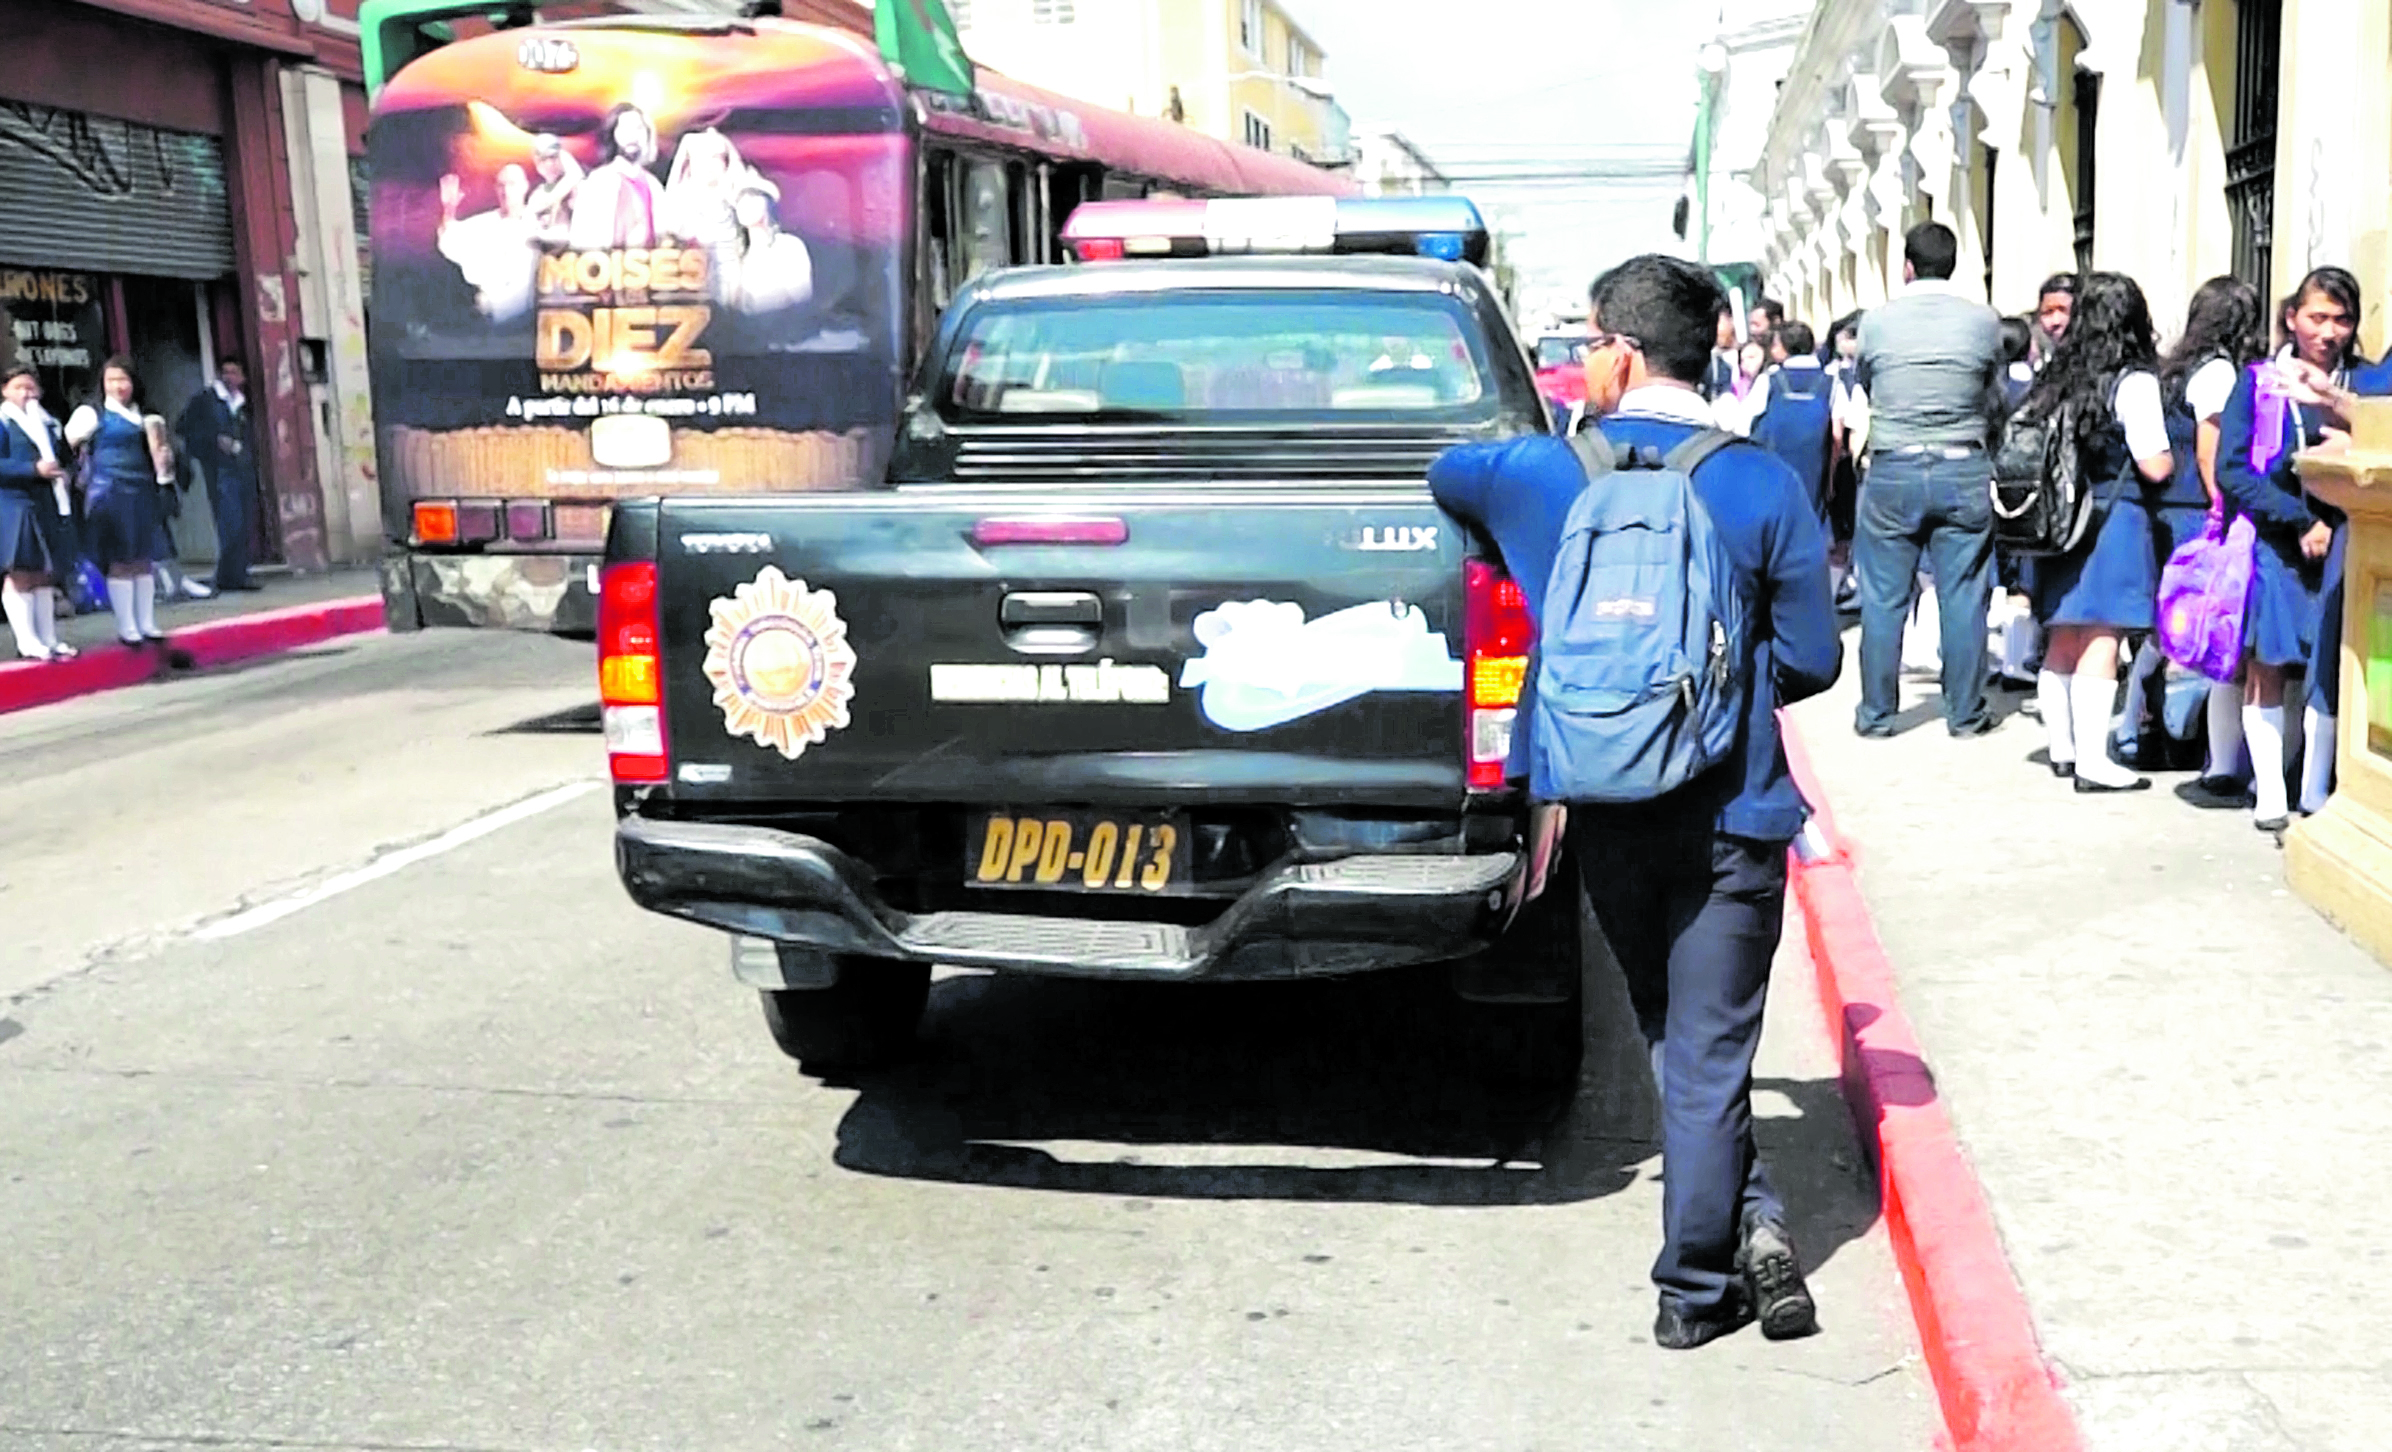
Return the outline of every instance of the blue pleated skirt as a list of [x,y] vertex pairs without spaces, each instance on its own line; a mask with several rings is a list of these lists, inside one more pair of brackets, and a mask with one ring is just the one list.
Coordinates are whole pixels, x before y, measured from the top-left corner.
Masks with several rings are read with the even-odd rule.
[[94,490],[87,502],[87,528],[93,556],[103,570],[122,564],[152,562],[162,521],[158,505],[158,489],[152,480],[106,483]]
[[2287,669],[2307,666],[2314,651],[2324,571],[2322,563],[2303,558],[2296,541],[2277,540],[2264,531],[2259,537],[2254,552],[2256,565],[2245,616],[2245,646],[2247,653],[2265,665]]
[[2095,626],[2125,631],[2148,630],[2154,625],[2158,570],[2153,513],[2141,499],[2128,495],[2109,506],[2090,543],[2069,554],[2035,559],[2031,594],[2036,618],[2047,626]]
[[71,568],[76,557],[71,520],[58,514],[45,487],[40,497],[10,488],[0,488],[0,570],[60,577]]

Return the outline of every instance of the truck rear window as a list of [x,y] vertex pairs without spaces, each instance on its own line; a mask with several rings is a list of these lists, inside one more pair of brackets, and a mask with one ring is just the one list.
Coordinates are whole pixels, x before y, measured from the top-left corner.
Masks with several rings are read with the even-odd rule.
[[987,302],[976,309],[954,351],[940,393],[952,414],[977,417],[1203,418],[1209,416],[1393,415],[1434,419],[1473,416],[1490,408],[1497,394],[1478,324],[1461,303],[1441,295],[1282,290],[1223,290],[1114,297],[1021,298]]

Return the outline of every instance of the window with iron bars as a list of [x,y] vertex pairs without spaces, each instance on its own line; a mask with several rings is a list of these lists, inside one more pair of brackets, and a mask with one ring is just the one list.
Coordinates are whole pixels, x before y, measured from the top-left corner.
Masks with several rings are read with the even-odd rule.
[[2074,77],[2074,104],[2076,112],[2076,168],[2077,186],[2074,211],[2074,246],[2079,273],[2092,270],[2096,230],[2098,131],[2102,78],[2098,72],[2079,70]]
[[1244,115],[1244,142],[1249,146],[1266,151],[1271,149],[1273,136],[1272,127],[1262,116],[1248,110]]
[[2233,231],[2233,272],[2266,295],[2272,287],[2273,220],[2282,16],[2282,0],[2237,0],[2237,39],[2233,123],[2226,158],[2226,194]]

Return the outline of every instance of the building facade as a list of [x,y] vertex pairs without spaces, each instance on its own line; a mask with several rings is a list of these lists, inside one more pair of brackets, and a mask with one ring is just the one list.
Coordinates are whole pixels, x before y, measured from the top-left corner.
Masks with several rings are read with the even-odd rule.
[[[52,404],[68,408],[95,395],[103,358],[122,351],[136,360],[149,409],[173,416],[226,356],[246,360],[260,437],[259,557],[309,569],[372,552],[379,536],[364,367],[361,232],[357,209],[366,119],[353,0],[0,0],[0,30],[11,37],[10,62],[0,73],[0,347],[40,368]],[[206,508],[185,509],[177,546],[200,559],[216,547]]]
[[1418,196],[1450,190],[1449,180],[1427,153],[1398,130],[1377,130],[1364,133],[1356,142],[1354,176],[1366,196]]
[[1320,46],[1277,0],[949,0],[967,49],[975,61],[1039,87],[1143,115],[1167,117],[1214,136],[1333,167],[1347,160],[1346,121],[1322,79],[1326,59]]
[[2352,264],[2369,288],[2369,345],[2383,347],[2387,251],[2386,192],[2392,169],[2392,7],[2369,0],[1819,0],[1804,21],[1755,159],[1731,158],[1710,199],[1714,230],[1751,224],[1767,285],[1802,315],[1821,321],[1880,301],[1902,281],[1901,234],[1929,217],[1952,225],[1962,240],[1961,279],[2007,313],[2026,310],[2047,275],[2091,267],[2126,272],[2140,280],[2165,331],[2204,278],[2230,271],[2281,297],[2311,265]]

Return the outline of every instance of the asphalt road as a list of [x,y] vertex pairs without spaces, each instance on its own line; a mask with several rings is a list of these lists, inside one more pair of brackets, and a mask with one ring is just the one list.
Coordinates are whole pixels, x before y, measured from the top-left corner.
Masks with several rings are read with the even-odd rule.
[[808,1079],[773,1050],[715,935],[638,913],[613,881],[595,737],[558,729],[589,696],[587,648],[509,636],[366,638],[255,667],[0,719],[0,1449],[161,1447],[445,1449],[1046,1448],[1927,1449],[1934,1405],[1799,960],[1782,964],[1756,1102],[1823,1306],[1822,1336],[1775,1346],[1748,1332],[1691,1355],[1649,1345],[1659,1200],[1651,1095],[1614,981],[1600,981],[1585,1085],[1567,1111],[1535,1113],[1479,1093],[1463,1070],[1438,985],[1420,976],[1205,991],[942,976],[915,1061],[845,1086]]

